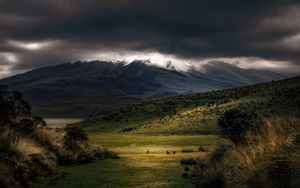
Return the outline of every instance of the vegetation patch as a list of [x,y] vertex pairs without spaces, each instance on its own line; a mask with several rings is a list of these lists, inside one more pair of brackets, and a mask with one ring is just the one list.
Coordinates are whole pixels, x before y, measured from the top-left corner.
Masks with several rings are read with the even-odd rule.
[[84,130],[78,127],[68,126],[63,129],[48,128],[41,117],[32,117],[29,104],[23,99],[22,94],[16,91],[9,91],[5,86],[0,86],[0,187],[28,187],[30,183],[35,181],[39,178],[43,177],[47,178],[53,176],[57,176],[62,173],[58,169],[58,164],[76,164],[90,162],[96,159],[113,158],[118,158],[117,154],[100,147],[95,148],[89,144],[87,135]]
[[295,143],[295,140],[300,130],[300,120],[295,117],[277,117],[275,118],[265,119],[262,123],[259,131],[248,131],[241,146],[239,141],[230,145],[222,145],[217,148],[207,162],[200,162],[194,170],[193,179],[194,184],[198,187],[241,187],[245,186],[250,187],[256,186],[261,187],[293,187],[298,184],[299,176],[296,169],[300,167],[298,162],[299,148]]
[[190,153],[195,151],[192,149],[182,149],[182,151],[180,152],[185,153]]

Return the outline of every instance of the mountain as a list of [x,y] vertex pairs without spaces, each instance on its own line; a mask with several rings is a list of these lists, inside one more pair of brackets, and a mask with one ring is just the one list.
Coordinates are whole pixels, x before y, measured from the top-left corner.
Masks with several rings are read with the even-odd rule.
[[26,100],[28,100],[32,105],[33,114],[48,117],[80,117],[93,115],[101,112],[121,107],[140,102],[144,100],[168,96],[228,88],[274,80],[282,79],[286,76],[269,71],[253,70],[240,69],[236,66],[220,62],[212,62],[203,66],[201,69],[192,65],[188,71],[177,71],[174,67],[169,64],[165,67],[154,66],[150,61],[143,61],[137,60],[128,64],[121,62],[111,63],[113,62],[98,61],[67,63],[53,66],[38,68],[22,74],[17,75],[0,80],[0,84],[4,84],[23,93]]

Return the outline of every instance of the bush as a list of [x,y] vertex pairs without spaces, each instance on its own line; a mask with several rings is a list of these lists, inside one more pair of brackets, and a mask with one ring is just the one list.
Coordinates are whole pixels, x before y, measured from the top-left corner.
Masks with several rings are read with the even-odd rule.
[[96,159],[119,158],[117,154],[106,149],[101,150],[95,149],[88,142],[88,137],[82,128],[69,125],[62,129],[54,129],[47,127],[45,121],[40,117],[31,117],[30,108],[29,104],[23,100],[21,93],[16,91],[10,92],[0,85],[0,162],[0,187],[27,187],[39,177],[49,177],[58,174],[57,164],[69,164],[89,162]]
[[134,128],[130,127],[124,127],[126,128],[122,128],[121,131],[122,132],[129,132],[134,130]]
[[74,152],[69,151],[65,150],[67,151],[61,151],[57,153],[57,162],[59,165],[63,165],[75,163],[76,159],[75,161],[75,157],[76,157]]
[[201,152],[207,152],[210,151],[206,148],[202,146],[199,146],[198,151]]
[[12,128],[22,134],[27,135],[32,135],[32,134],[34,130],[35,126],[32,120],[28,119],[22,119],[20,122],[11,124],[11,128]]
[[119,159],[119,158],[118,154],[105,148],[95,148],[94,150],[94,154],[97,159],[105,159],[109,158],[114,159]]
[[183,159],[180,161],[181,165],[196,165],[197,163],[198,162],[194,159]]
[[66,132],[64,138],[64,143],[65,149],[70,150],[77,151],[81,149],[79,145],[79,142],[84,142],[88,141],[88,139],[87,135],[82,128],[74,126],[69,125],[64,128],[65,132]]
[[224,114],[218,121],[219,126],[223,129],[224,133],[235,143],[244,143],[247,131],[253,131],[255,132],[259,130],[259,124],[260,124],[258,116],[253,112],[248,112],[242,111],[238,109],[233,109],[226,111]]
[[298,147],[295,147],[295,141],[299,134],[300,119],[293,117],[272,117],[272,118],[264,120],[258,132],[248,131],[246,138],[245,145],[236,145],[233,143],[230,145],[220,145],[212,154],[211,158],[205,163],[198,161],[198,165],[195,166],[193,183],[198,187],[292,187],[299,184],[299,177],[297,174],[298,152]]
[[190,153],[195,151],[192,149],[182,149],[182,153]]
[[36,117],[32,117],[32,121],[33,121],[36,127],[45,127],[47,125],[45,121],[44,121],[42,117],[34,116]]
[[222,144],[218,146],[213,153],[211,157],[211,161],[214,161],[215,162],[223,160],[228,155],[230,155],[230,152],[236,148],[232,145],[228,145]]
[[63,129],[66,131],[67,139],[74,140],[72,141],[76,140],[87,141],[88,139],[87,135],[83,129],[79,127],[70,125],[68,125]]

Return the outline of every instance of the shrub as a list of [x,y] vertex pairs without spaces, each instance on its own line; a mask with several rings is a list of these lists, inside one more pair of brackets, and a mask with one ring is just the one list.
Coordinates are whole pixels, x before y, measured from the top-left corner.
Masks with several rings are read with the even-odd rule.
[[121,131],[122,132],[129,132],[134,130],[134,128],[130,127],[124,127],[126,128],[122,128]]
[[296,164],[298,160],[297,151],[299,148],[295,146],[295,140],[299,132],[300,119],[290,117],[286,117],[282,118],[278,117],[274,117],[269,119],[264,120],[259,130],[255,132],[251,131],[247,132],[244,139],[245,145],[237,145],[233,144],[229,145],[220,145],[212,154],[211,158],[205,163],[199,161],[194,171],[194,177],[193,182],[198,187],[292,187],[298,180],[296,174]]
[[15,137],[10,139],[7,154],[9,155],[16,158],[28,158],[31,156],[29,155],[38,154],[43,154],[43,151],[41,147],[31,139],[19,137]]
[[76,155],[74,152],[66,150],[63,150],[57,153],[57,162],[59,165],[63,165],[75,163],[75,159]]
[[32,120],[36,128],[37,127],[45,127],[47,125],[45,121],[44,121],[42,117],[34,116],[36,117],[32,117]]
[[48,177],[58,173],[57,164],[68,164],[89,162],[96,159],[115,158],[120,158],[117,154],[106,149],[99,150],[92,147],[88,142],[88,137],[83,129],[69,125],[63,129],[52,129],[48,127],[41,117],[30,117],[30,107],[27,102],[23,100],[21,93],[14,91],[10,92],[0,85],[0,172],[0,187],[28,187],[32,181],[41,176]]
[[67,139],[74,140],[78,140],[87,141],[88,139],[87,135],[83,129],[79,127],[70,125],[68,125],[63,129],[66,131]]
[[210,151],[206,148],[202,146],[199,146],[198,151],[201,152],[207,152]]
[[222,144],[218,146],[212,154],[211,159],[213,161],[220,161],[225,158],[226,158],[227,155],[230,155],[230,153],[233,149],[234,151],[234,146],[232,145],[228,145]]
[[187,153],[194,152],[194,150],[192,149],[182,149],[182,153]]
[[84,142],[88,141],[88,139],[87,135],[82,128],[74,126],[68,126],[64,128],[65,132],[64,141],[64,147],[65,145],[66,149],[76,151],[80,149],[78,142]]
[[118,154],[105,148],[97,147],[98,148],[94,148],[94,154],[96,158],[101,159],[105,159],[109,158],[114,159],[119,159],[119,158]]
[[245,138],[247,131],[258,131],[259,129],[259,123],[260,123],[257,115],[253,112],[248,112],[242,111],[238,109],[233,109],[226,111],[224,114],[218,121],[219,126],[223,129],[224,133],[234,142],[238,144],[243,143],[245,143]]
[[22,119],[21,121],[16,123],[12,123],[10,127],[17,131],[18,132],[24,135],[32,135],[32,134],[34,130],[35,126],[33,121],[29,119]]
[[0,88],[0,126],[4,126],[12,122],[14,122],[17,117],[26,117],[30,116],[31,113],[29,104],[24,100],[22,95],[20,92],[13,90],[15,91],[8,91],[6,86],[1,85]]
[[196,165],[197,163],[198,162],[194,159],[183,159],[180,161],[181,165]]

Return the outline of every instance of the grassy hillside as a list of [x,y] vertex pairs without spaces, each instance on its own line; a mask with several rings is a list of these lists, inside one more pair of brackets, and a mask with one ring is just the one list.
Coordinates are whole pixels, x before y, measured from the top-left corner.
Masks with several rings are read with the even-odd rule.
[[300,167],[299,158],[299,120],[294,117],[299,117],[300,77],[290,79],[219,91],[215,91],[193,95],[172,97],[151,101],[101,114],[94,118],[75,124],[88,130],[89,141],[96,146],[104,146],[119,154],[120,160],[99,161],[86,165],[62,167],[69,175],[61,179],[41,181],[33,187],[87,187],[225,187],[297,187],[299,183],[299,171]]
[[300,76],[289,79],[283,80],[224,90],[201,93],[192,95],[171,97],[153,101],[150,101],[124,108],[100,114],[97,117],[89,119],[76,125],[85,127],[87,131],[120,132],[145,133],[207,133],[217,133],[221,130],[217,122],[218,118],[222,116],[224,112],[235,108],[250,112],[254,111],[258,117],[268,117],[292,113],[299,114],[300,98]]
[[[151,155],[147,154],[147,150],[158,154],[155,165],[164,166],[164,173],[176,178],[171,181],[175,187],[190,186],[184,179],[188,179],[197,187],[299,187],[300,179],[299,145],[300,125],[300,76],[293,78],[231,89],[201,93],[193,95],[172,97],[158,100],[145,102],[141,104],[100,114],[96,117],[76,124],[88,130],[90,137],[94,144],[104,145],[121,154],[121,158],[134,160],[135,165],[141,165],[145,162],[142,158],[149,162]],[[173,156],[178,158],[174,169],[159,162],[168,159],[168,151],[177,153]],[[145,186],[147,181],[138,183],[132,178],[128,178],[129,186],[136,185]],[[152,174],[149,178],[157,184],[162,181]],[[198,152],[193,152],[187,155],[182,155],[184,151],[195,151],[198,146]],[[126,165],[131,162],[121,160],[121,164]],[[141,169],[136,169],[141,175],[146,172]],[[152,172],[159,175],[159,171]],[[175,179],[181,183],[174,183]],[[181,172],[182,178],[177,174]],[[165,187],[161,185],[155,187]],[[209,152],[205,152],[207,148]],[[110,168],[114,168],[113,164]]]

